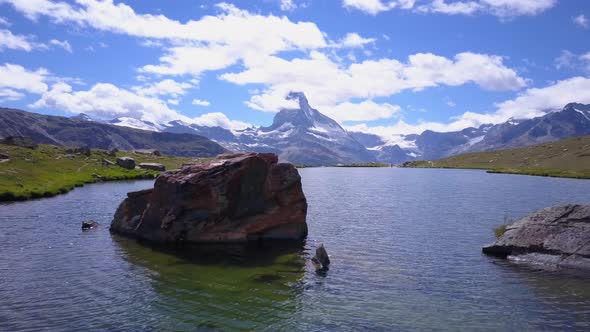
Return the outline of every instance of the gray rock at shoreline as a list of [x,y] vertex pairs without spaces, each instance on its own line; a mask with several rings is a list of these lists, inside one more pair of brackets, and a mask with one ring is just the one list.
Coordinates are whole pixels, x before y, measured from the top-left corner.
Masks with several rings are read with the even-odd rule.
[[564,205],[540,210],[507,226],[505,233],[493,244],[483,247],[482,251],[486,254],[507,258],[514,261],[558,267],[581,269],[590,269],[590,205]]
[[166,171],[166,167],[164,165],[157,163],[141,163],[138,165],[140,169],[145,169],[157,171]]
[[123,168],[130,169],[135,169],[135,161],[133,158],[129,157],[121,157],[116,159],[116,164],[121,167]]

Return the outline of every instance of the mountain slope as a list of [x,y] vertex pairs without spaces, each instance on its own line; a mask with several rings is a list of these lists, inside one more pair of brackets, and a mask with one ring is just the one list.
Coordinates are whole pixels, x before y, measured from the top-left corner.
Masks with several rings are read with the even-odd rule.
[[389,163],[401,163],[413,160],[432,160],[469,152],[492,151],[502,149],[525,147],[535,144],[551,142],[570,137],[590,135],[590,105],[571,103],[564,107],[561,111],[551,112],[543,116],[526,120],[515,120],[511,119],[503,123],[495,125],[483,125],[478,128],[467,128],[460,131],[439,133],[428,130],[418,135],[400,135],[388,142],[376,135],[356,133],[351,133],[367,145],[364,145],[373,152],[377,161]]
[[335,121],[310,107],[304,93],[290,93],[287,98],[298,102],[300,108],[292,109],[285,109],[277,113],[271,126],[260,128],[257,134],[257,141],[263,145],[273,147],[277,149],[281,158],[287,160],[308,165],[324,165],[368,161],[374,160],[373,156],[355,139],[350,135]]
[[190,134],[177,134],[147,131],[89,121],[85,117],[69,118],[37,114],[14,109],[0,108],[0,137],[17,136],[24,136],[32,138],[36,142],[42,144],[77,146],[87,146],[93,148],[108,149],[117,148],[121,150],[148,149],[156,149],[165,154],[180,156],[203,157],[213,156],[225,152],[224,148],[204,137]]
[[249,128],[232,132],[226,129],[218,127],[207,127],[175,121],[162,125],[164,132],[171,132],[194,133],[206,136],[230,150],[237,151],[270,152],[278,154],[281,160],[301,164],[316,166],[358,162],[375,161],[374,156],[361,144],[335,121],[310,106],[304,94],[292,92],[288,95],[288,99],[297,101],[299,107],[292,109],[283,109],[275,115],[271,126],[256,128]]
[[590,178],[590,135],[565,139],[554,142],[535,145],[523,148],[471,153],[458,155],[442,159],[430,161],[415,161],[405,164],[406,167],[435,168],[459,168],[486,169],[494,172],[551,176],[585,178]]

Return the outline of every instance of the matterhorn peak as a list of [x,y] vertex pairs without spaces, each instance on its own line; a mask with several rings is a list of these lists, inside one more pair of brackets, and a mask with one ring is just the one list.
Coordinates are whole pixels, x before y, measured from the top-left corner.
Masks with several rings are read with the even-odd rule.
[[300,109],[303,109],[310,108],[308,101],[304,93],[300,92],[290,91],[286,97],[287,100],[294,100],[298,102],[299,104]]

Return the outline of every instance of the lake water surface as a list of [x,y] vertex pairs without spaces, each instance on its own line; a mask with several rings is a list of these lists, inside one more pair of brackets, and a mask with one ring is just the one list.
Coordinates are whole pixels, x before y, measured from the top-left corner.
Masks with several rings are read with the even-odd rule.
[[[487,174],[483,171],[371,168],[313,168],[300,170],[309,206],[308,218],[309,234],[306,243],[298,247],[258,251],[230,247],[225,254],[176,255],[142,246],[133,241],[111,235],[108,230],[114,211],[127,192],[151,187],[152,181],[141,181],[90,185],[56,198],[0,205],[0,331],[72,331],[91,330],[142,331],[181,330],[469,330],[590,330],[590,276],[548,271],[515,264],[481,255],[481,246],[493,241],[493,229],[507,217],[520,217],[540,208],[562,203],[590,203],[590,181],[509,175]],[[324,242],[333,263],[327,273],[318,275],[308,263],[316,244]],[[99,221],[101,228],[82,233],[79,226],[86,218]]]

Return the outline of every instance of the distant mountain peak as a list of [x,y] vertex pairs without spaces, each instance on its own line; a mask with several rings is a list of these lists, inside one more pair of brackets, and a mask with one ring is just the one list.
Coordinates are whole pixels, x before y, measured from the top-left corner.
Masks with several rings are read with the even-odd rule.
[[307,99],[304,93],[302,92],[296,92],[292,91],[291,93],[290,91],[286,97],[287,100],[293,100],[297,101],[301,110],[309,109],[311,108]]
[[84,121],[93,121],[95,120],[88,115],[84,113],[78,113],[80,114],[73,116],[69,118],[73,120]]

